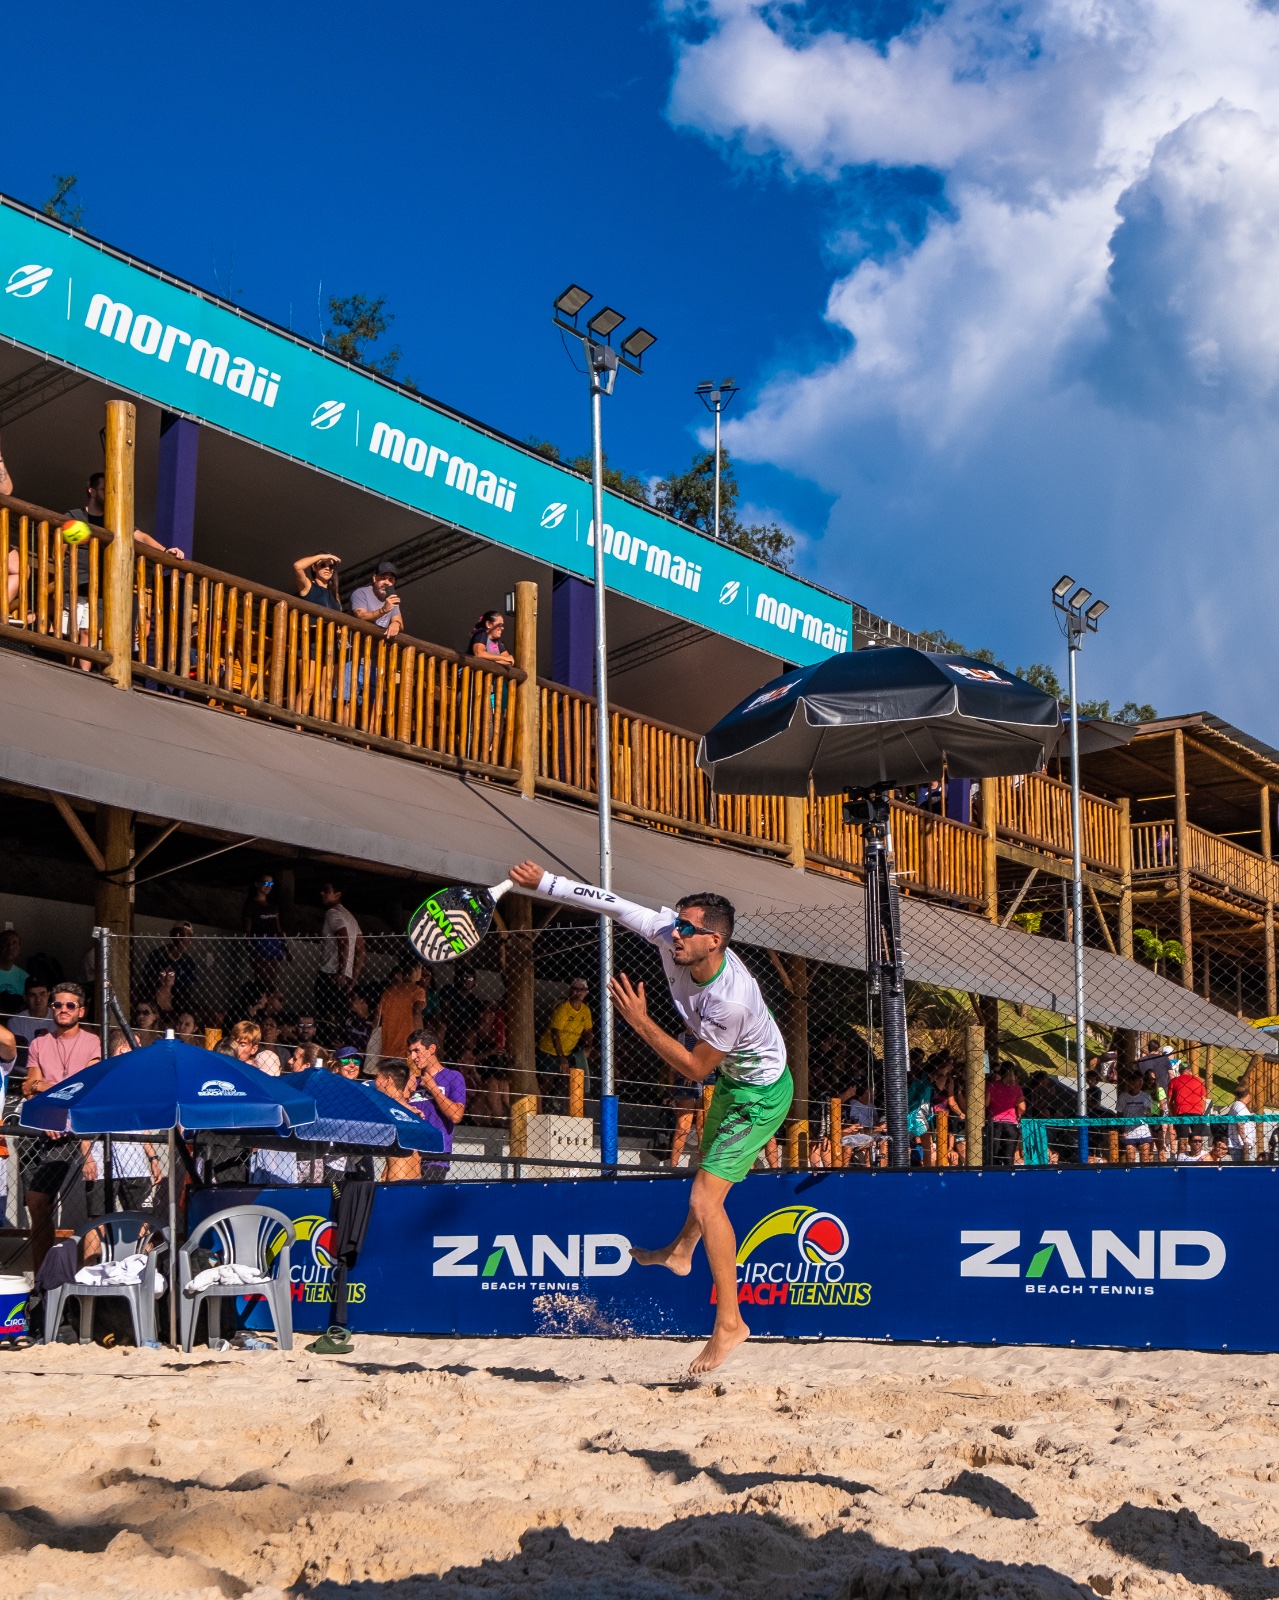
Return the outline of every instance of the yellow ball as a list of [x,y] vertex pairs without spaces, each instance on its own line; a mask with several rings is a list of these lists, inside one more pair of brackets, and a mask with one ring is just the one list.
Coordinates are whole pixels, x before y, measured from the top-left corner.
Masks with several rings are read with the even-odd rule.
[[78,546],[90,538],[91,530],[88,524],[82,520],[72,519],[60,525],[59,531],[62,538],[65,543],[72,546]]

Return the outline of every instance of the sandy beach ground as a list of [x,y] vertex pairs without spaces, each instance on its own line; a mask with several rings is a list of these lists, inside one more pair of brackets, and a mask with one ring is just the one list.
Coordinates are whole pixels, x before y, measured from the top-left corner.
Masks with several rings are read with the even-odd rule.
[[749,1345],[726,1369],[694,1387],[680,1380],[695,1345],[676,1341],[364,1339],[349,1357],[60,1347],[0,1355],[6,1416],[0,1543],[0,1594],[66,1600],[88,1597],[301,1596],[338,1600],[446,1594],[603,1600],[695,1595],[758,1600],[1156,1594],[1173,1590],[1243,1600],[1279,1592],[1279,1357],[795,1343]]

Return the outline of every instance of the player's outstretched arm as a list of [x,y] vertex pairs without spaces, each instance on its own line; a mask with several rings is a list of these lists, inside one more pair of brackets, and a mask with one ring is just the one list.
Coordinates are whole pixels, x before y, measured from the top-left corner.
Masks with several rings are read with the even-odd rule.
[[535,862],[525,861],[511,867],[510,877],[515,886],[550,899],[577,904],[584,910],[609,916],[647,940],[656,941],[665,937],[673,925],[670,915],[666,916],[625,900],[609,891],[548,872]]
[[634,986],[625,974],[619,974],[610,981],[609,989],[617,1011],[642,1040],[668,1065],[675,1067],[687,1078],[701,1081],[711,1076],[725,1058],[726,1052],[719,1051],[704,1041],[698,1042],[690,1052],[678,1039],[667,1034],[648,1014],[644,983]]

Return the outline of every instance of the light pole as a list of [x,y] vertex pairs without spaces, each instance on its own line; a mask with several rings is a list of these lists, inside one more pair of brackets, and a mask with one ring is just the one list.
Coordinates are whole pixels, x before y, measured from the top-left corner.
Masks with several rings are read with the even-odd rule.
[[[1076,580],[1064,574],[1052,588],[1053,606],[1061,613],[1063,630],[1068,642],[1068,677],[1070,712],[1072,857],[1072,910],[1075,992],[1075,1027],[1077,1114],[1080,1119],[1087,1119],[1088,1105],[1086,1075],[1082,858],[1078,714],[1076,658],[1086,633],[1096,631],[1100,618],[1109,607],[1104,601],[1092,601],[1092,592],[1081,586],[1066,599]],[[1080,1126],[1079,1161],[1086,1165],[1089,1153],[1087,1126]]]
[[[599,886],[611,891],[611,748],[607,677],[605,554],[603,508],[601,398],[612,393],[619,365],[640,375],[643,355],[657,339],[642,328],[637,328],[614,350],[610,338],[625,320],[624,315],[605,305],[580,330],[576,319],[593,296],[578,285],[570,285],[554,302],[554,324],[582,341],[586,358],[591,404],[592,452],[592,503],[594,558],[595,623],[596,760],[599,838]],[[608,986],[612,975],[613,924],[608,917],[599,918],[599,977],[598,1036],[600,1052],[600,1142],[602,1166],[615,1167],[617,1159],[618,1109],[614,1078],[613,1009]]]
[[698,384],[695,392],[715,418],[714,447],[714,486],[713,535],[716,540],[721,538],[721,415],[737,392],[734,378],[724,379],[717,387],[710,379]]

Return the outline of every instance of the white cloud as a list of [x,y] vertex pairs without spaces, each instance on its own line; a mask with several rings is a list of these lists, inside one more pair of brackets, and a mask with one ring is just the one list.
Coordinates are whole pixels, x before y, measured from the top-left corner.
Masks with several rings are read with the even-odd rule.
[[669,108],[672,119],[803,174],[834,180],[851,164],[930,165],[944,174],[948,204],[916,248],[862,263],[832,286],[826,315],[852,338],[846,354],[818,370],[777,379],[725,432],[739,458],[773,463],[815,480],[837,497],[825,541],[812,547],[810,570],[912,626],[936,623],[1025,660],[1052,647],[1041,590],[1063,564],[1087,562],[1089,585],[1117,602],[1095,649],[1112,698],[1152,698],[1164,709],[1213,706],[1279,738],[1263,670],[1240,672],[1239,645],[1268,627],[1279,581],[1275,506],[1279,505],[1279,16],[1247,0],[1028,0],[1019,7],[955,0],[883,48],[829,29],[806,29],[780,8],[739,0],[709,0],[710,30],[680,48]]

